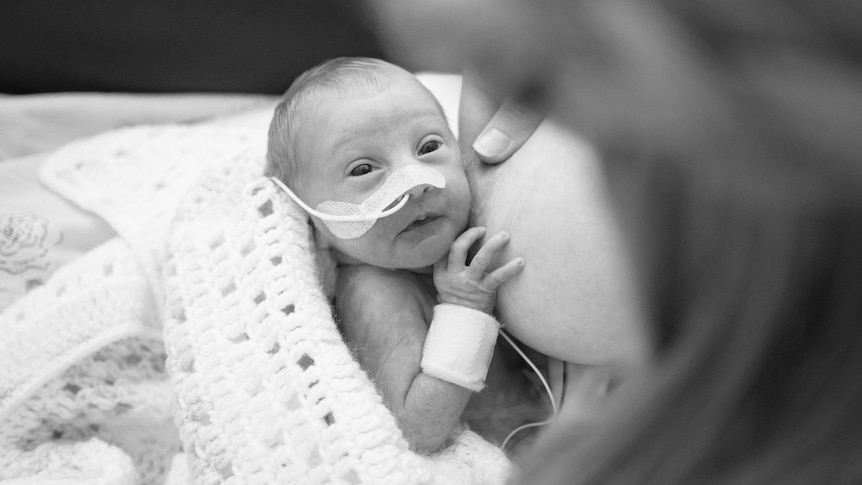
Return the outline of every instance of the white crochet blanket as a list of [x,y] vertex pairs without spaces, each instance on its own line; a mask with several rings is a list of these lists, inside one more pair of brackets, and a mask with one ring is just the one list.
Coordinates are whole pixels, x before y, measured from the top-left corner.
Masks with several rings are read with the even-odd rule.
[[15,483],[393,483],[501,483],[512,467],[502,452],[470,431],[460,431],[448,448],[428,458],[410,451],[391,414],[340,338],[325,293],[335,274],[330,261],[315,250],[305,216],[266,179],[261,178],[269,110],[230,120],[194,126],[171,125],[129,128],[66,146],[45,163],[42,178],[51,188],[110,223],[119,236],[59,270],[43,287],[34,290],[0,315],[0,366],[5,372],[0,378],[0,478]]

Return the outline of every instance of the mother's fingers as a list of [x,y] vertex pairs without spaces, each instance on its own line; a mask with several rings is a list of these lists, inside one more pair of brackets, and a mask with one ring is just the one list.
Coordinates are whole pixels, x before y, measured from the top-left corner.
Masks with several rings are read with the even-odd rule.
[[499,163],[507,159],[525,143],[528,138],[532,135],[543,119],[543,113],[531,107],[515,101],[511,98],[507,98],[471,146],[481,160],[486,163]]

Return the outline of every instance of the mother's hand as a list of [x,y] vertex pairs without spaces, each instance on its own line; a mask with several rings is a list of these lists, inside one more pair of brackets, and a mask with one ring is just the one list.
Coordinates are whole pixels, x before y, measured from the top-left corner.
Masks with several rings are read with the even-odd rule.
[[[463,154],[474,151],[482,162],[496,164],[506,160],[524,144],[541,122],[544,112],[534,107],[533,77],[543,73],[547,63],[544,54],[546,47],[536,44],[528,22],[522,22],[527,11],[515,1],[483,0],[441,0],[433,2],[422,0],[370,0],[368,3],[379,34],[389,53],[410,70],[457,72],[470,65],[485,79],[494,80],[487,86],[494,89],[479,89],[475,83],[478,76],[467,70],[461,100],[467,99],[481,110],[477,111],[462,103],[460,118],[463,122],[459,137]],[[489,95],[490,91],[494,93],[496,102]],[[481,97],[486,103],[475,102]],[[500,102],[505,95],[510,97]]]
[[538,108],[532,107],[514,97],[507,97],[498,107],[495,114],[493,110],[497,104],[479,87],[469,73],[465,73],[462,87],[461,104],[459,108],[459,138],[463,152],[470,146],[481,162],[496,164],[506,160],[523,145],[534,132],[543,119],[543,114]]

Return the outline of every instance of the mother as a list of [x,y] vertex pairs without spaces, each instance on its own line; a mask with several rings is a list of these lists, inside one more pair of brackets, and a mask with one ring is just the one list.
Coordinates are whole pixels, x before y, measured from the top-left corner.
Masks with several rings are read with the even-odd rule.
[[[862,483],[862,384],[862,297],[862,136],[862,27],[859,3],[837,1],[715,2],[704,0],[614,0],[574,2],[549,0],[538,7],[525,2],[403,3],[380,14],[400,44],[413,47],[407,58],[472,60],[488,83],[503,92],[528,92],[531,99],[546,99],[556,120],[584,134],[602,155],[615,208],[630,243],[643,311],[639,314],[650,366],[601,419],[600,434],[566,420],[547,433],[523,466],[530,483]],[[532,159],[507,161],[488,183],[489,168],[473,171],[478,185],[490,184],[489,203],[504,202],[502,190],[526,190],[533,197],[547,197],[546,180],[527,178],[507,182],[503,170],[531,170],[517,166],[537,163]],[[562,329],[549,341],[540,336],[532,343],[561,356],[581,343]],[[554,233],[552,223],[571,213],[558,207],[546,214],[542,234]],[[546,288],[558,297],[540,296],[565,305],[569,290]],[[546,313],[541,310],[526,321],[543,325]],[[509,296],[515,304],[532,290],[523,289]],[[554,243],[536,237],[534,250]],[[519,322],[522,339],[533,330]],[[530,267],[546,275],[551,265],[535,266]],[[579,268],[569,267],[567,276],[578,274]],[[521,228],[526,222],[506,219]]]

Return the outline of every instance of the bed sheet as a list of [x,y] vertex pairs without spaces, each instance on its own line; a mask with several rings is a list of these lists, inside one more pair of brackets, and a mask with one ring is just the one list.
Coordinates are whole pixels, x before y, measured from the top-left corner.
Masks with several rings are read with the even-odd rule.
[[58,93],[20,96],[0,95],[0,219],[0,312],[31,289],[39,286],[57,269],[113,236],[114,232],[103,220],[79,208],[43,186],[38,179],[39,168],[51,152],[67,143],[119,128],[146,124],[191,123],[222,117],[230,117],[241,113],[274,105],[277,97],[261,95],[212,94],[173,94]]

